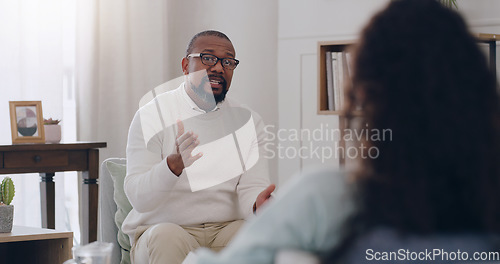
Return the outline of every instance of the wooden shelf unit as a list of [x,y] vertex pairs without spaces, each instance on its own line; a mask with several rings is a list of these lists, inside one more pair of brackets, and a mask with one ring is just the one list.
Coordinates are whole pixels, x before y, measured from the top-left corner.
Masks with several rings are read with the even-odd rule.
[[3,257],[1,263],[21,263],[58,264],[62,263],[65,261],[72,258],[73,232],[59,232],[54,230],[19,226],[13,226],[12,232],[8,233],[0,233],[0,255]]
[[326,41],[318,42],[317,54],[318,58],[318,108],[317,113],[320,115],[341,115],[343,111],[338,111],[328,110],[328,104],[327,83],[326,56],[326,52],[341,52],[346,50],[350,46],[356,43],[356,40],[340,40],[338,41]]
[[[341,138],[343,138],[343,132],[346,127],[346,120],[344,115],[343,117],[343,112],[339,110],[328,110],[327,78],[326,59],[326,52],[340,52],[345,51],[354,44],[356,43],[356,40],[339,40],[337,41],[326,41],[318,42],[317,50],[318,62],[318,98],[317,107],[318,105],[317,113],[320,115],[335,115],[339,117],[339,128],[341,132]],[[339,153],[339,164],[341,167],[345,166],[346,161],[345,156]],[[339,146],[344,149],[346,148],[346,142],[340,139]]]
[[488,56],[490,67],[492,71],[495,76],[495,78],[497,78],[496,65],[496,42],[500,40],[500,34],[479,33],[475,33],[477,34],[474,34],[478,41],[478,42],[488,44],[489,48],[489,56]]
[[[318,98],[317,107],[318,105],[317,113],[320,115],[342,115],[341,111],[328,110],[327,78],[326,61],[325,53],[330,52],[338,52],[345,51],[350,46],[351,46],[357,42],[356,40],[338,40],[336,41],[322,41],[318,42],[317,50],[318,62]],[[489,48],[489,65],[496,77],[496,49],[497,41],[500,41],[500,34],[480,33],[472,34],[477,38],[477,42],[488,44]]]
[[479,40],[484,41],[500,41],[500,34],[481,33],[480,33],[476,33],[475,35]]
[[[322,115],[337,115],[339,118],[339,130],[344,131],[346,127],[346,119],[341,110],[339,111],[328,110],[327,76],[326,61],[326,52],[342,52],[356,44],[357,40],[338,40],[336,41],[322,41],[318,42],[317,50],[318,64],[318,91],[317,114]],[[477,43],[485,43],[489,45],[489,64],[496,77],[496,42],[500,40],[500,34],[477,33],[473,35],[477,38]],[[344,167],[346,161],[344,156],[340,155],[339,164]],[[340,139],[340,146],[345,148],[346,144],[347,143]],[[343,137],[343,133],[341,131],[341,138]],[[362,115],[359,113],[355,115]]]

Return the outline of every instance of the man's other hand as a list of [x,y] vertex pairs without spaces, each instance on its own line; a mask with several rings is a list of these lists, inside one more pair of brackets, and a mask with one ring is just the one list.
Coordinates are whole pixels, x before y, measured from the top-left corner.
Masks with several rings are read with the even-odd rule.
[[254,213],[264,204],[268,201],[271,197],[272,192],[274,191],[276,187],[275,184],[271,184],[263,191],[257,196],[256,201],[254,204]]

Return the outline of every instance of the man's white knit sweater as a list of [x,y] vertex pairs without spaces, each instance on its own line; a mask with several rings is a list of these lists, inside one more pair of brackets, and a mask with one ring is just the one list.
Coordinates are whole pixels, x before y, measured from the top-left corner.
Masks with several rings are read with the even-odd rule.
[[[205,113],[197,107],[187,94],[183,83],[179,88],[160,95],[137,111],[130,127],[127,148],[127,175],[125,179],[125,192],[133,207],[123,224],[122,229],[129,237],[133,246],[136,227],[168,222],[180,225],[196,225],[206,223],[223,222],[241,219],[251,215],[256,196],[269,185],[268,166],[262,149],[265,137],[262,120],[255,112],[239,107],[227,99],[211,112]],[[177,176],[170,171],[166,161],[167,156],[174,152],[177,129],[175,125],[177,120],[183,120],[186,132],[191,131],[199,135],[200,145],[193,151],[193,155],[203,150],[203,156],[189,167],[183,170],[181,175]]]

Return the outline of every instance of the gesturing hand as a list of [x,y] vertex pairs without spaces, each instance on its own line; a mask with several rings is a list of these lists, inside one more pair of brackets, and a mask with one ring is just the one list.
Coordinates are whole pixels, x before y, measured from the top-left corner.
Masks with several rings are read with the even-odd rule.
[[204,155],[202,153],[198,153],[193,156],[192,152],[199,144],[198,136],[191,131],[186,133],[184,131],[184,126],[181,120],[177,120],[178,131],[176,138],[176,149],[174,153],[170,154],[167,158],[167,163],[170,169],[175,175],[179,176],[184,168],[188,167]]
[[271,195],[273,191],[274,191],[276,187],[275,184],[271,184],[257,196],[256,201],[254,204],[254,213],[265,203],[271,198]]

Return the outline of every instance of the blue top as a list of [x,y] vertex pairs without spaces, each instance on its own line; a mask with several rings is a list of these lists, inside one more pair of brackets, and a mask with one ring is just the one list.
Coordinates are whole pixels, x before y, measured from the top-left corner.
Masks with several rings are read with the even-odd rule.
[[183,263],[212,264],[230,264],[239,263],[244,264],[273,263],[276,252],[285,249],[298,249],[316,254],[326,252],[339,243],[341,236],[341,228],[346,218],[352,211],[353,205],[350,191],[346,183],[346,174],[331,168],[324,168],[306,172],[293,178],[263,210],[259,212],[258,216],[253,218],[246,223],[227,248],[219,253],[215,253],[205,248],[199,249],[195,252],[196,256],[191,256]]

